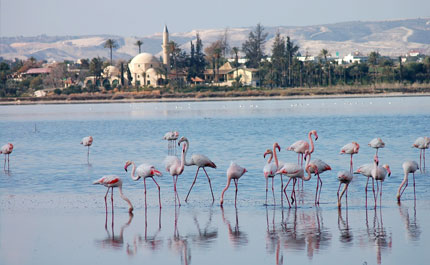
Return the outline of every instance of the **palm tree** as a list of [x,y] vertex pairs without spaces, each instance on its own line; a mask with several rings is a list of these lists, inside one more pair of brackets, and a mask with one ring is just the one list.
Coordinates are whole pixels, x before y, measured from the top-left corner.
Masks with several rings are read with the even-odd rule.
[[320,53],[320,56],[324,58],[325,67],[327,71],[328,79],[328,85],[331,86],[331,71],[330,67],[331,68],[328,63],[327,56],[330,55],[326,49],[322,49]]
[[237,47],[233,47],[232,50],[232,52],[235,56],[235,60],[234,64],[236,64],[233,66],[238,67],[239,63],[238,62],[239,57],[238,59],[239,48]]
[[141,46],[143,45],[143,41],[139,40],[137,40],[135,44],[137,47],[138,45],[139,53],[140,55],[141,52]]
[[368,59],[369,64],[373,66],[374,70],[374,84],[376,84],[377,69],[377,65],[379,64],[380,55],[379,52],[376,52],[374,51],[370,53]]
[[107,39],[104,45],[104,48],[109,48],[110,50],[110,65],[112,65],[112,50],[117,48],[119,47],[116,41],[112,39],[108,39],[108,41]]

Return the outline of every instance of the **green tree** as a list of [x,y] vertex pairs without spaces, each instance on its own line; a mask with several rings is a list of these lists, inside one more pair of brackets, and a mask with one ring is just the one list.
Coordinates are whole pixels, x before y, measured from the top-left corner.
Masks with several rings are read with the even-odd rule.
[[104,45],[104,48],[108,48],[110,51],[110,65],[112,65],[112,50],[117,48],[120,46],[117,43],[117,41],[112,39],[108,39],[108,41],[107,39]]
[[373,68],[374,76],[373,80],[374,84],[376,84],[377,70],[377,65],[379,64],[380,56],[379,52],[376,52],[374,51],[370,53],[368,57],[368,62]]
[[285,52],[286,52],[286,59],[287,57],[286,63],[287,67],[286,67],[288,74],[288,83],[287,81],[288,86],[292,86],[292,77],[293,63],[293,59],[296,55],[299,49],[299,46],[295,45],[293,41],[291,41],[289,36],[287,36]]
[[137,40],[135,44],[137,46],[138,46],[139,55],[141,52],[141,46],[143,45],[143,41],[139,40]]
[[275,34],[275,38],[272,47],[272,55],[271,59],[272,65],[272,76],[274,83],[276,86],[280,86],[282,81],[282,76],[286,59],[285,55],[285,39],[280,35],[279,31]]
[[244,52],[247,59],[247,64],[246,62],[247,67],[255,68],[259,68],[261,61],[264,57],[264,47],[268,33],[264,33],[264,28],[259,22],[254,30],[249,33],[248,38],[242,45],[242,51]]
[[238,67],[239,65],[239,55],[238,57],[239,51],[240,51],[238,47],[234,46],[236,47],[232,47],[232,54],[234,54],[234,67]]
[[103,70],[102,65],[103,67],[103,62],[98,56],[96,59],[96,57],[92,59],[90,63],[90,67],[89,70],[92,75],[95,76],[96,82],[95,86],[96,84],[97,86],[97,81],[100,80],[101,76],[101,74]]

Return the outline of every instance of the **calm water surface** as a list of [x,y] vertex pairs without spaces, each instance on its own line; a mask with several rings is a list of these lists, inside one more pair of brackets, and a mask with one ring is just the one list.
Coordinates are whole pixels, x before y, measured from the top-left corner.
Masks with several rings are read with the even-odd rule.
[[[430,238],[427,225],[430,221],[430,171],[416,173],[416,202],[411,184],[403,196],[401,205],[397,205],[395,196],[403,175],[401,166],[403,161],[413,159],[419,161],[419,151],[410,147],[418,136],[430,136],[430,97],[398,97],[391,98],[318,99],[298,100],[97,104],[10,106],[0,106],[0,144],[14,143],[10,171],[0,171],[0,264],[102,264],[221,264],[324,264],[347,260],[352,264],[424,264]],[[163,209],[159,211],[157,191],[153,183],[148,181],[148,209],[144,209],[143,181],[133,182],[123,168],[125,161],[132,160],[139,164],[144,162],[153,164],[164,173],[163,160],[167,153],[167,142],[162,140],[163,133],[175,129],[190,140],[190,153],[204,153],[217,164],[217,169],[208,169],[217,202],[212,204],[207,179],[201,171],[187,204],[179,208],[174,206],[172,178],[168,173],[157,179],[161,187]],[[280,161],[297,162],[297,155],[285,149],[296,140],[307,138],[307,132],[316,128],[319,136],[312,158],[319,158],[331,165],[333,171],[322,174],[323,185],[320,207],[314,207],[313,200],[316,183],[314,178],[305,183],[304,190],[299,193],[298,209],[281,206],[280,179],[276,178],[276,205],[265,205],[265,182],[262,172],[265,161],[262,153],[276,141],[281,145]],[[350,186],[347,208],[339,212],[336,205],[337,171],[349,169],[349,157],[340,155],[339,150],[345,144],[356,140],[361,146],[359,154],[354,156],[354,167],[371,162],[375,151],[366,145],[373,137],[381,137],[387,145],[379,154],[381,163],[390,165],[393,174],[384,183],[382,207],[375,209],[370,201],[366,210],[364,192],[365,178],[357,175]],[[108,174],[116,174],[124,179],[124,192],[135,205],[134,216],[129,216],[126,203],[122,201],[115,190],[115,211],[106,216],[104,201],[105,187],[91,185],[93,180]],[[226,181],[225,173],[230,161],[235,161],[250,171],[239,181],[238,207],[234,209],[234,187],[226,193],[224,209],[219,207],[219,197]],[[192,182],[196,168],[187,166],[178,181],[178,193],[183,200]],[[90,166],[86,160],[86,149],[78,143],[87,135],[95,137],[90,153]]]

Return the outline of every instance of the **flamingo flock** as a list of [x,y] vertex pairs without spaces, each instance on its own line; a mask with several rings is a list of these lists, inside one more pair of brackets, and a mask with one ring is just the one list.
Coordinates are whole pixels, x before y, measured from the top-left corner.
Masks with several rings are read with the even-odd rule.
[[[316,186],[314,204],[319,206],[323,181],[320,175],[326,171],[330,171],[332,167],[320,159],[311,160],[311,156],[315,149],[312,134],[317,141],[318,135],[316,130],[311,130],[308,134],[309,143],[303,140],[297,141],[285,150],[297,152],[298,156],[297,163],[285,163],[279,161],[277,152],[281,151],[279,144],[275,142],[272,147],[266,150],[263,155],[264,158],[269,157],[263,168],[263,174],[266,181],[266,199],[265,203],[267,206],[268,180],[272,180],[273,203],[276,204],[274,182],[275,175],[280,175],[281,181],[281,203],[284,195],[290,208],[293,204],[297,208],[297,192],[300,192],[296,180],[308,181],[312,179],[312,173],[316,178]],[[348,188],[353,179],[353,174],[360,174],[367,177],[365,189],[367,208],[367,195],[369,179],[372,179],[372,188],[375,206],[376,208],[379,194],[379,204],[382,205],[382,187],[386,177],[391,175],[389,164],[379,165],[378,150],[386,146],[381,138],[375,138],[369,142],[368,146],[377,150],[372,163],[364,164],[353,171],[353,155],[359,153],[360,145],[354,141],[343,146],[340,150],[340,154],[350,154],[349,170],[338,171],[337,177],[339,184],[337,195],[337,206],[341,208],[341,201],[344,194],[347,205]],[[218,169],[216,164],[206,156],[201,154],[193,154],[188,162],[186,158],[189,147],[189,141],[187,137],[181,137],[177,145],[182,146],[180,159],[171,151],[176,147],[176,140],[179,135],[175,130],[165,134],[164,139],[169,140],[168,155],[164,161],[166,171],[173,177],[173,187],[175,199],[175,204],[181,205],[177,187],[178,178],[184,171],[185,166],[197,166],[197,170],[193,181],[185,199],[186,203],[197,178],[200,168],[204,171],[211,191],[212,203],[215,199],[210,178],[206,168]],[[425,150],[430,147],[430,137],[418,137],[412,146],[420,150],[420,163],[413,161],[407,161],[403,163],[404,178],[399,187],[396,197],[399,203],[403,194],[407,187],[409,174],[413,174],[414,199],[415,197],[415,171],[425,169]],[[153,165],[143,163],[137,167],[133,161],[126,161],[124,168],[125,172],[132,165],[131,179],[135,181],[142,179],[144,183],[145,209],[147,207],[146,198],[147,193],[146,186],[146,178],[152,179],[158,189],[159,206],[161,209],[161,189],[154,177],[159,177],[163,174]],[[113,210],[113,188],[118,188],[121,197],[129,206],[129,213],[133,211],[133,206],[129,199],[122,192],[123,182],[120,177],[113,175],[106,175],[92,183],[108,187],[104,198],[107,212],[107,195],[111,189],[112,212]],[[232,179],[235,185],[235,206],[237,205],[238,181],[248,170],[232,161],[226,173],[227,183],[221,194],[220,205],[224,204],[224,196],[230,185]],[[1,147],[0,154],[5,154],[4,165],[4,170],[9,171],[10,166],[9,157],[14,147],[11,142]],[[87,154],[87,161],[89,164],[89,149],[93,142],[93,137],[89,136],[82,139],[81,144],[88,147]],[[283,186],[282,176],[289,177],[287,184]],[[287,191],[292,180],[292,187],[289,196]],[[340,191],[342,183],[345,187]]]

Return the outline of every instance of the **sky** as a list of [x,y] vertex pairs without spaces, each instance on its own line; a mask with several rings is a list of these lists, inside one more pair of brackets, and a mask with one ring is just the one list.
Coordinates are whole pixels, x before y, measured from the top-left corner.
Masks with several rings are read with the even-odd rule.
[[170,32],[185,32],[202,29],[212,29],[255,26],[258,22],[265,26],[300,26],[324,24],[352,21],[374,21],[413,18],[430,18],[430,0],[302,0],[298,1],[280,0],[181,0],[72,0],[0,0],[0,37],[48,35],[87,35],[102,34],[117,35],[125,37],[132,36],[146,36],[161,32],[166,23]]

